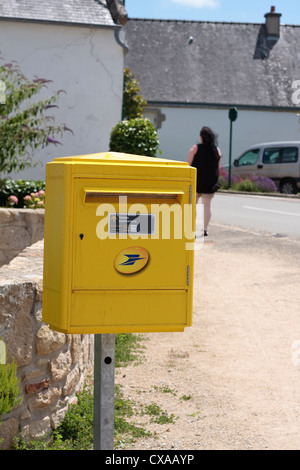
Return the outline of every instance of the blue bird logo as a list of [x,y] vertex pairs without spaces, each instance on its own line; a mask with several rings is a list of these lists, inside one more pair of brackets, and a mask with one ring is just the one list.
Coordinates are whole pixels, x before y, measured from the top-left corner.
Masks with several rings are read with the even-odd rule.
[[120,263],[120,265],[127,266],[134,265],[136,261],[142,260],[146,258],[139,257],[141,256],[138,254],[126,254],[125,256],[129,259],[127,260],[122,263]]

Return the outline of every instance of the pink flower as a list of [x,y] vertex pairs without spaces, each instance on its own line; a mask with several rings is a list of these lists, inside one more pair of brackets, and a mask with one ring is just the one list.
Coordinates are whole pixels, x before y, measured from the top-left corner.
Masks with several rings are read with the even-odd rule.
[[31,197],[32,196],[28,195],[24,197],[24,200],[27,201],[31,201]]
[[13,195],[9,196],[10,203],[11,202],[15,204],[18,204],[18,198],[16,196]]

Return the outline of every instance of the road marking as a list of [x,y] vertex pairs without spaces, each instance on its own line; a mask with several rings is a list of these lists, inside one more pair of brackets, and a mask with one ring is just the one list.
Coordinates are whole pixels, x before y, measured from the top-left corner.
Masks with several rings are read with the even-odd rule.
[[300,217],[300,214],[288,212],[274,210],[259,208],[248,206],[242,206],[247,209],[248,209],[261,211],[274,213],[286,215]]

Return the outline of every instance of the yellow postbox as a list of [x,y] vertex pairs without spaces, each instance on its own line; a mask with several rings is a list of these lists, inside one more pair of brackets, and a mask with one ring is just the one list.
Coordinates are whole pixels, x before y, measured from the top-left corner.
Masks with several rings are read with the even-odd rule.
[[117,153],[100,153],[91,155],[57,158],[46,165],[46,194],[44,255],[43,321],[49,324],[52,329],[71,334],[87,334],[182,331],[192,323],[195,212],[196,170],[183,162]]

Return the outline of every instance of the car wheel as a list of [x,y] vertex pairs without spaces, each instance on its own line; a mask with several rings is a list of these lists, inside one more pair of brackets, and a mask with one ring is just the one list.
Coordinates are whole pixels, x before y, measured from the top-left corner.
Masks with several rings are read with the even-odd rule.
[[280,192],[284,194],[297,194],[297,187],[294,181],[292,180],[284,180],[280,185]]

